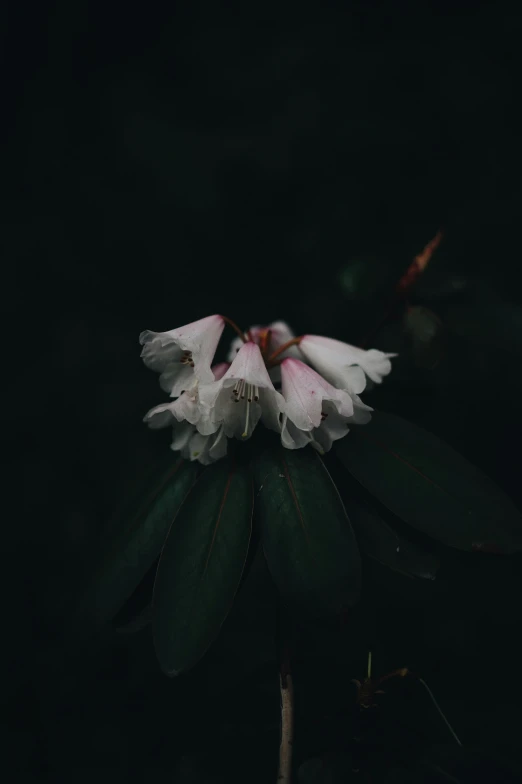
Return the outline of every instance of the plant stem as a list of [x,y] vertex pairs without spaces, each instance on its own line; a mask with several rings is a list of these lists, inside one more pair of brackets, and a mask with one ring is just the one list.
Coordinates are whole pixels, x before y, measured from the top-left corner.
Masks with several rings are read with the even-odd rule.
[[299,345],[302,339],[302,335],[301,337],[292,338],[292,339],[283,344],[269,356],[267,362],[271,362],[274,360],[288,348],[294,345]]
[[462,744],[437,702],[433,694],[428,686],[425,681],[421,678],[416,678],[423,686],[427,692],[439,714],[443,720],[454,739],[459,746],[462,746]]
[[292,752],[294,728],[294,700],[292,676],[290,670],[288,653],[288,649],[286,646],[282,659],[280,670],[281,720],[281,736],[279,756],[279,765],[277,781],[281,784],[291,784],[292,758]]
[[234,321],[225,316],[221,316],[226,323],[234,329],[234,330],[242,340],[244,343],[248,342],[248,339],[242,331],[237,325]]

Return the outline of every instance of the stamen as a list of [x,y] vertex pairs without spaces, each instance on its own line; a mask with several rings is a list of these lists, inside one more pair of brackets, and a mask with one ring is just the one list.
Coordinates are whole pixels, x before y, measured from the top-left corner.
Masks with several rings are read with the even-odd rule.
[[247,398],[247,402],[250,403],[252,402],[252,384],[248,384],[247,387],[247,393],[248,397]]
[[245,398],[245,385],[247,383],[243,380],[241,380],[240,389],[240,398],[243,399]]
[[256,401],[256,403],[259,399],[259,389],[257,385],[254,385],[254,401]]
[[248,437],[249,418],[250,410],[250,400],[247,400],[246,407],[246,415],[244,432],[242,434],[242,438],[244,438]]

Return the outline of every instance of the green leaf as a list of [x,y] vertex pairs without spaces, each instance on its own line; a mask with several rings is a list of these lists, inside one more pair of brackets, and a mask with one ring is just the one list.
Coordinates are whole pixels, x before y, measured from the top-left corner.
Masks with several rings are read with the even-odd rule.
[[163,671],[171,677],[191,667],[201,658],[217,635],[230,609],[241,579],[250,543],[253,502],[252,479],[246,470],[226,459],[207,468],[184,504],[170,532],[162,552],[156,577],[153,600],[153,630],[156,653]]
[[318,617],[336,614],[357,601],[360,592],[361,572],[360,558],[354,534],[339,495],[321,459],[312,449],[286,450],[279,448],[264,453],[255,465],[256,494],[256,515],[260,522],[263,546],[270,572],[286,603],[292,611],[303,617]]
[[349,436],[337,443],[336,452],[343,464],[358,481],[392,512],[419,531],[447,545],[463,550],[511,553],[522,549],[522,523],[520,514],[511,501],[494,482],[442,440],[423,429],[395,415],[377,412],[370,423],[360,428],[353,428]]
[[357,502],[350,501],[350,519],[355,530],[360,550],[373,559],[395,571],[410,577],[434,580],[440,565],[438,560],[435,556],[425,552],[402,537],[392,528],[373,510]]
[[197,464],[178,459],[170,467],[168,471],[157,479],[155,486],[151,488],[147,498],[133,516],[118,527],[113,526],[105,540],[101,544],[101,551],[91,577],[74,614],[72,624],[72,632],[89,635],[115,616],[140,583],[158,556],[164,543],[171,525],[188,492],[194,483],[198,472]]

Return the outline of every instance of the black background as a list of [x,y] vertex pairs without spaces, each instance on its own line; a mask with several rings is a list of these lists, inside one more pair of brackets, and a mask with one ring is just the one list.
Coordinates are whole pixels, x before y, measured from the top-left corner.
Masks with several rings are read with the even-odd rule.
[[[82,675],[68,702],[43,696],[37,662],[48,657],[86,557],[128,486],[168,443],[167,434],[152,434],[140,423],[145,410],[163,400],[155,379],[141,364],[137,339],[141,329],[166,330],[213,313],[223,313],[244,326],[284,318],[299,332],[326,334],[357,343],[365,330],[342,285],[342,272],[352,260],[377,260],[394,281],[441,226],[446,232],[433,274],[435,281],[469,280],[513,312],[522,304],[519,285],[520,144],[516,124],[521,16],[515,4],[323,3],[314,7],[202,2],[134,6],[77,2],[7,3],[2,10],[3,90],[3,305],[7,320],[4,348],[14,392],[4,411],[5,430],[16,455],[17,512],[5,523],[8,541],[6,567],[11,592],[5,617],[13,644],[7,672],[12,745],[24,776],[53,781],[130,780],[164,781],[187,749],[194,750],[200,712],[208,713],[202,693],[191,697],[198,673],[179,687],[157,673],[148,636],[124,645]],[[409,386],[399,371],[387,407],[435,430],[491,474],[519,502],[519,388],[510,389],[515,355],[507,348],[451,384],[446,375],[444,403],[427,396],[425,378]],[[512,716],[516,656],[507,652],[520,619],[512,613],[518,594],[504,585],[472,634],[452,649],[450,630],[435,659],[456,691],[463,689],[473,708],[462,714],[470,744],[478,746],[495,736],[494,749],[507,754],[519,729]],[[434,678],[438,668],[427,652],[434,641],[419,642],[420,616],[404,609],[404,645],[391,645],[381,656],[392,669],[415,651]],[[275,725],[244,757],[266,759],[277,749],[277,683]],[[448,620],[448,628],[463,629],[462,607]],[[244,741],[228,741],[222,759]],[[483,307],[481,297],[472,295],[472,307]],[[189,729],[173,743],[180,724]]]

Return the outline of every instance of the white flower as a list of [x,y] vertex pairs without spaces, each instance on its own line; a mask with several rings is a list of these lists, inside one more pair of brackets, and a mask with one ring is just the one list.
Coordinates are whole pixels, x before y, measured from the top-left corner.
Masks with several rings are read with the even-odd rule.
[[[201,408],[199,398],[199,380],[193,375],[187,389],[182,392],[177,400],[156,406],[146,413],[143,421],[148,424],[151,429],[158,429],[172,424],[175,420],[179,422],[186,421],[192,425],[196,425],[201,420],[205,421],[208,416],[208,410]],[[230,363],[220,363],[212,367],[211,371],[215,380],[221,379],[230,367]],[[215,432],[217,428],[212,427],[207,432]],[[203,430],[207,426],[203,425]]]
[[205,436],[198,432],[194,426],[187,422],[176,423],[173,429],[174,435],[171,449],[175,451],[180,451],[182,457],[192,461],[196,460],[202,464],[207,465],[220,459],[226,455],[227,451],[227,439],[223,427],[221,427],[214,433]]
[[331,401],[340,415],[348,418],[352,416],[354,411],[353,403],[350,395],[347,391],[335,388],[305,363],[293,358],[287,358],[281,363],[282,391],[285,401],[285,413],[292,422],[301,430],[309,431],[320,426],[323,416],[323,402]]
[[299,343],[299,347],[305,358],[326,378],[333,384],[344,389],[349,387],[351,376],[351,366],[358,365],[374,383],[381,383],[384,376],[388,375],[391,370],[390,358],[397,354],[381,352],[375,349],[366,350],[358,348],[334,339],[313,335],[305,335]]
[[365,381],[362,371],[352,374],[350,391],[336,389],[310,367],[298,360],[287,358],[281,363],[282,387],[285,403],[285,413],[281,427],[281,440],[284,447],[292,449],[301,448],[309,443],[322,453],[330,450],[332,442],[348,434],[348,423],[362,424],[370,420],[372,409],[364,404],[358,396],[356,391],[362,391]]
[[194,376],[202,383],[210,383],[213,379],[211,364],[225,323],[221,315],[213,315],[173,330],[159,333],[148,330],[141,333],[140,342],[143,346],[141,355],[146,366],[161,373],[160,384],[172,397],[176,397],[189,388]]
[[246,439],[250,437],[261,416],[267,427],[279,430],[279,415],[284,411],[284,400],[281,394],[276,391],[268,374],[259,346],[250,341],[242,345],[225,375],[219,380],[211,384],[200,386],[199,393],[201,407],[208,410],[208,418],[198,423],[197,427],[201,433],[205,434],[223,425],[226,436]]

